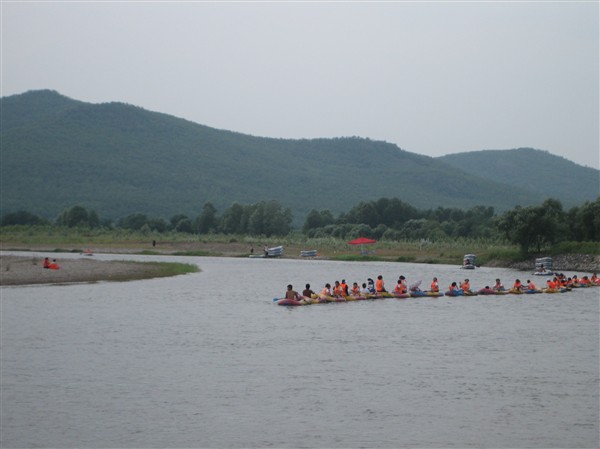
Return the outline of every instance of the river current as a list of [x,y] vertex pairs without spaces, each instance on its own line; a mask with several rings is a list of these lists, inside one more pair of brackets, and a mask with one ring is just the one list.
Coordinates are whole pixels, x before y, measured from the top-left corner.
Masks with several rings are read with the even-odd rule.
[[[510,286],[517,276],[524,282],[529,273],[493,268],[462,270],[456,266],[397,263],[352,263],[310,260],[97,255],[99,259],[165,260],[197,263],[202,272],[177,277],[120,283],[6,287],[1,288],[1,447],[128,447],[282,447],[597,448],[599,444],[599,288],[577,289],[565,294],[553,294],[395,299],[314,305],[292,308],[277,306],[271,299],[282,296],[289,282],[299,291],[307,281],[316,289],[343,278],[352,283],[382,274],[390,287],[401,273],[411,282],[423,279],[424,287],[437,275],[442,287],[468,277],[474,290],[492,284],[497,277]],[[68,254],[53,257],[78,257]]]

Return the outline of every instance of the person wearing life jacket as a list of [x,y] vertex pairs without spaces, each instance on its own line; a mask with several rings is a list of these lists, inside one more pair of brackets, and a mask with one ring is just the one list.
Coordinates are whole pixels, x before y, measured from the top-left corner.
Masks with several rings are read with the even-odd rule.
[[402,294],[407,293],[408,289],[406,283],[405,277],[404,276],[400,276],[394,289],[395,292],[398,293]]
[[587,275],[579,279],[579,282],[581,286],[585,286],[586,287],[590,285],[591,283]]
[[339,297],[344,296],[344,293],[342,288],[340,282],[336,280],[334,286],[333,290],[333,294],[335,297]]
[[342,289],[342,295],[344,296],[348,296],[349,294],[349,287],[344,278],[342,280],[340,285]]
[[404,290],[403,286],[400,279],[399,278],[396,285],[394,288],[394,292],[400,294],[405,293]]
[[360,288],[357,282],[354,282],[352,288],[352,295],[356,296],[360,296],[361,294]]
[[572,283],[575,284],[579,284],[580,282],[578,277],[575,273],[575,275],[573,275],[572,279]]
[[322,291],[321,294],[322,297],[330,297],[332,296],[331,291],[331,285],[328,283],[326,283],[325,286]]
[[378,293],[387,292],[384,283],[382,274],[377,277],[376,286],[376,290]]
[[403,275],[400,275],[399,277],[399,281],[402,287],[402,293],[406,293],[408,290],[406,279]]
[[44,260],[43,264],[43,268],[45,269],[49,269],[50,267],[50,261],[48,257],[47,256]]
[[526,288],[528,290],[537,290],[537,288],[535,284],[530,280],[528,278]]
[[469,279],[465,279],[463,283],[462,282],[460,288],[462,289],[464,293],[471,293],[470,284],[470,283]]
[[51,263],[50,263],[48,268],[54,270],[58,270],[60,268],[56,260],[57,259],[53,259]]
[[433,279],[431,283],[430,290],[432,292],[439,292],[439,285],[437,277],[433,277]]
[[553,280],[549,279],[547,281],[548,288],[553,289],[553,290],[556,289],[560,288],[560,285],[556,279],[555,277]]
[[521,291],[523,287],[523,286],[520,280],[518,279],[516,279],[513,285],[513,290],[517,291]]
[[593,284],[599,284],[600,286],[600,279],[597,275],[597,273],[593,273],[590,279]]

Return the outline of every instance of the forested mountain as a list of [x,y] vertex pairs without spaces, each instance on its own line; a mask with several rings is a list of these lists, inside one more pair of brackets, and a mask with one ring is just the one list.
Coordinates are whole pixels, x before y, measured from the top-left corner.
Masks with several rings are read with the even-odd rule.
[[[121,103],[92,104],[73,100],[52,91],[43,90],[1,98],[1,214],[23,210],[53,219],[66,208],[77,204],[96,211],[102,218],[119,218],[136,212],[167,218],[175,214],[197,215],[209,200],[221,212],[235,203],[250,204],[273,199],[292,210],[296,223],[301,223],[310,209],[328,209],[335,214],[346,211],[361,201],[396,197],[418,208],[492,206],[499,212],[520,205],[539,204],[550,195],[564,202],[567,206],[596,198],[598,170],[593,188],[589,186],[589,169],[561,160],[575,181],[575,185],[545,191],[503,178],[493,179],[489,170],[466,172],[449,165],[443,158],[433,158],[404,151],[393,144],[356,137],[329,139],[293,140],[256,137],[212,128],[164,114]],[[532,176],[544,178],[548,160],[554,156],[537,151],[535,161],[529,163],[527,171]]]
[[[545,151],[528,148],[521,148],[512,150],[494,150],[474,151],[447,155],[437,159],[473,174],[485,174],[486,178],[496,182],[501,182],[525,189],[540,194],[560,199],[565,204],[579,204],[586,200],[592,200],[600,194],[600,171],[589,167],[583,167],[559,156],[553,155]],[[590,163],[593,163],[593,154],[590,154]]]

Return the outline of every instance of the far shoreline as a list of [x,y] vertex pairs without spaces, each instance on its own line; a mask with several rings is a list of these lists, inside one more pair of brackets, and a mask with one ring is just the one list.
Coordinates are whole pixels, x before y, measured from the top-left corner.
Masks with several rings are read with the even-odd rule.
[[[177,275],[182,273],[165,271],[165,265],[172,262],[156,262],[102,261],[94,259],[93,254],[140,255],[206,257],[233,257],[242,258],[260,254],[262,247],[239,242],[197,242],[134,242],[107,244],[93,244],[89,248],[71,244],[61,244],[60,247],[50,244],[2,243],[2,253],[27,252],[38,253],[34,256],[12,256],[8,254],[1,256],[0,286],[39,284],[57,284],[89,282],[138,280]],[[430,257],[426,253],[412,260],[401,260],[398,254],[378,248],[377,252],[363,257],[345,252],[319,253],[317,260],[340,260],[362,262],[374,261],[419,263],[424,264],[453,264],[447,261],[429,262]],[[591,274],[600,272],[600,255],[576,254],[563,254],[553,256],[553,271],[587,273]],[[530,261],[495,260],[488,260],[482,266],[504,268],[510,268],[521,271],[532,271],[534,267],[534,258]],[[66,258],[61,260],[62,268],[55,273],[46,273],[41,266],[44,257],[52,258],[60,253],[81,254],[80,258]],[[284,259],[305,259],[299,254],[304,248],[298,245],[285,246]],[[8,257],[21,257],[20,261],[5,259]],[[88,252],[92,257],[83,257]],[[76,265],[71,261],[80,261]],[[41,276],[39,270],[43,270]]]

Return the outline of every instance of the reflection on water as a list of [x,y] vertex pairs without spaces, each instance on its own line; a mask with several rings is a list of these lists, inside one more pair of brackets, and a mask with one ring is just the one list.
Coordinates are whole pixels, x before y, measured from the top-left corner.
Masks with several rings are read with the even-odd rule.
[[315,290],[338,279],[362,282],[381,273],[391,286],[401,273],[411,282],[422,279],[426,286],[435,275],[443,287],[469,276],[473,288],[481,288],[499,277],[507,284],[528,274],[509,270],[483,268],[467,272],[451,266],[386,263],[348,263],[323,261],[119,256],[98,256],[104,258],[196,261],[202,269],[201,273],[156,280],[84,285],[2,288],[2,447],[594,447],[598,447],[598,289],[581,289],[567,294],[367,301],[288,308],[276,306],[271,299],[283,295],[288,282],[300,289],[308,281]]

